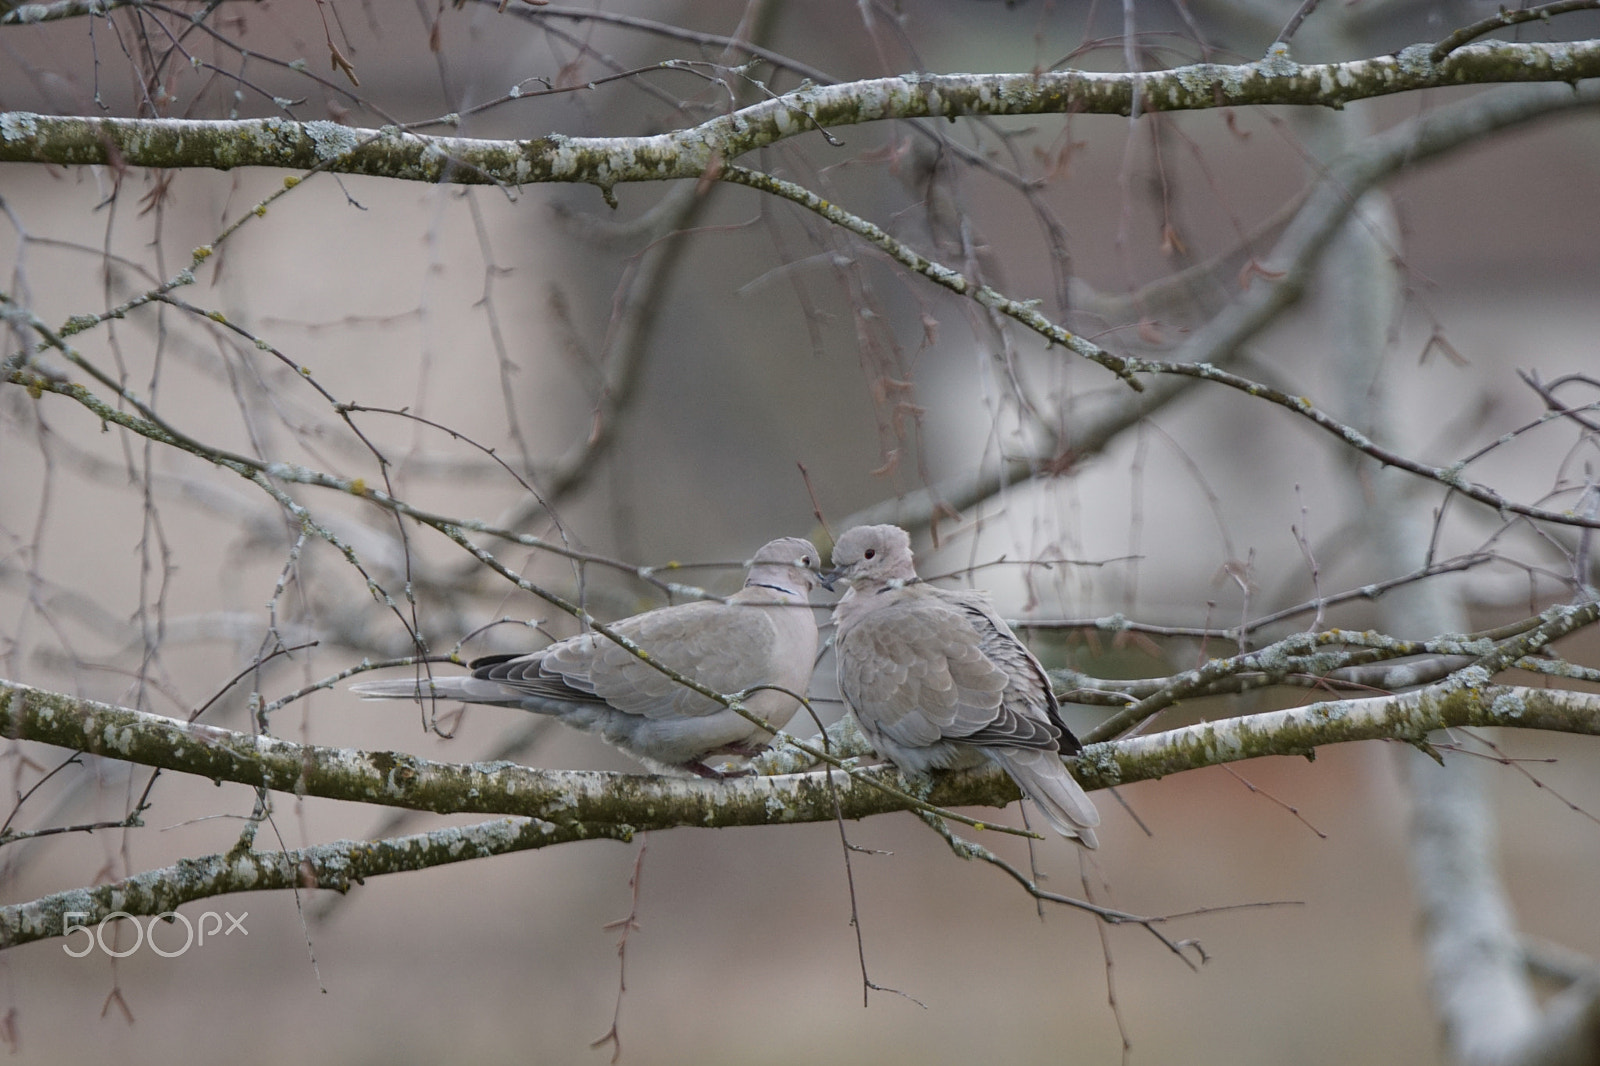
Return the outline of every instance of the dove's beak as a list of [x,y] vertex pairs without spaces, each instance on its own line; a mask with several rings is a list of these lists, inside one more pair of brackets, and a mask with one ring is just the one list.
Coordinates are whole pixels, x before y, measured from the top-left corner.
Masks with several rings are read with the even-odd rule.
[[843,576],[844,567],[835,567],[830,569],[820,572],[819,577],[820,582],[823,587],[830,592],[835,591],[835,585]]

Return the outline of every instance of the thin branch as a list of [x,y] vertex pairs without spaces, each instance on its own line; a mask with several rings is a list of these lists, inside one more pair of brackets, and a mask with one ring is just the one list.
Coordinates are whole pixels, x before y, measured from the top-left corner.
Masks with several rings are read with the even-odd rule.
[[1061,345],[1115,373],[1137,391],[1144,386],[1130,377],[1128,361],[1116,356],[1050,320],[1036,309],[1035,301],[1018,301],[1005,296],[987,285],[975,283],[960,273],[922,256],[869,221],[854,215],[796,183],[741,167],[729,165],[721,168],[716,175],[723,180],[738,183],[790,200],[866,240],[905,266],[957,294],[969,296],[981,305],[1020,322],[1052,342]]
[[[890,521],[913,527],[929,523],[942,506],[968,508],[1037,473],[1041,464],[1062,469],[1101,449],[1156,408],[1186,393],[1194,380],[1213,380],[1257,397],[1265,390],[1278,396],[1278,402],[1352,444],[1360,440],[1366,453],[1385,462],[1385,451],[1299,397],[1222,370],[1242,349],[1295,303],[1312,279],[1323,253],[1364,193],[1403,169],[1462,146],[1478,143],[1490,133],[1569,110],[1600,105],[1600,87],[1589,85],[1574,90],[1494,92],[1449,105],[1366,139],[1360,148],[1331,163],[1267,258],[1273,278],[1260,280],[1194,332],[1165,361],[1126,359],[1111,364],[1114,371],[1177,376],[1190,381],[1158,381],[1147,384],[1148,397],[1126,397],[1118,410],[1091,414],[1092,433],[1074,434],[1070,453],[1059,440],[1048,442],[1048,449],[862,510],[840,524],[844,526]],[[1411,471],[1452,488],[1461,479],[1460,470],[1416,464]],[[916,253],[890,247],[888,253],[915,270]],[[1498,507],[1500,496],[1476,485],[1478,500]],[[934,273],[961,276],[930,262],[927,277],[945,283]],[[865,222],[855,231],[882,247]],[[1053,323],[1040,335],[1061,344]],[[1079,336],[1079,346],[1088,345],[1097,359],[1104,351]],[[1563,512],[1540,511],[1539,518],[1561,513],[1559,520],[1577,525]],[[1037,328],[1028,318],[1018,318],[1030,328]]]
[[1498,13],[1455,31],[1439,42],[1429,54],[1430,61],[1440,62],[1469,42],[1494,31],[1531,21],[1547,21],[1553,16],[1573,12],[1600,8],[1600,0],[1557,0],[1550,3],[1513,10],[1502,8]]

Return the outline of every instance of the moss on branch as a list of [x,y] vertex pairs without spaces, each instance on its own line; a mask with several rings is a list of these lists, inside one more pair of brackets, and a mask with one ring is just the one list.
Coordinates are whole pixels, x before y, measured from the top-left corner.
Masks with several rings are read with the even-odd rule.
[[[420,759],[408,754],[319,747],[201,725],[0,681],[0,733],[14,740],[35,741],[148,765],[292,793],[446,813],[495,813],[514,817],[374,842],[340,841],[297,850],[243,850],[193,859],[107,885],[76,889],[0,909],[0,948],[63,934],[69,911],[90,925],[115,912],[156,916],[192,900],[236,892],[314,886],[342,891],[366,878],[585,839],[627,839],[638,830],[693,826],[718,827],[832,820],[837,810],[850,819],[907,809],[905,801],[839,771],[713,781],[632,774],[542,770],[506,763],[454,764]],[[1073,767],[1080,781],[1092,789],[1268,755],[1311,755],[1318,746],[1373,738],[1421,742],[1433,730],[1451,726],[1511,726],[1600,736],[1600,694],[1488,684],[1484,671],[1465,671],[1450,680],[1408,694],[1325,702],[1088,746]],[[939,774],[926,800],[939,806],[1003,806],[1019,798],[1014,784],[998,769]],[[863,774],[894,780],[893,770],[872,767]]]
[[[831,820],[836,812],[827,776],[819,772],[715,781],[637,774],[537,769],[510,763],[446,763],[395,752],[321,747],[202,725],[50,692],[0,679],[0,734],[112,758],[294,794],[437,812],[521,815],[561,824],[655,829],[688,826],[718,827]],[[1464,683],[1454,679],[1410,694],[1335,701],[1207,723],[1087,747],[1075,770],[1089,788],[1161,777],[1184,770],[1269,755],[1304,755],[1321,745],[1371,739],[1422,740],[1430,731],[1451,726],[1506,726],[1600,735],[1600,695],[1556,689]],[[928,800],[942,807],[1008,804],[1019,795],[1004,774],[982,770],[940,775]],[[844,816],[851,819],[906,809],[904,801],[836,770],[832,775]],[[892,775],[886,768],[867,773]]]
[[1084,113],[1126,115],[1134,109],[1176,111],[1255,105],[1342,106],[1354,100],[1447,86],[1517,82],[1576,82],[1600,76],[1600,40],[1561,43],[1490,42],[1463,47],[1436,61],[1430,44],[1413,45],[1399,53],[1340,63],[1298,65],[1284,52],[1247,65],[1200,64],[1136,74],[1071,70],[1018,74],[922,74],[802,88],[686,129],[648,137],[577,138],[554,134],[519,141],[430,136],[394,127],[358,128],[327,121],[132,119],[0,112],[0,162],[227,169],[249,166],[328,171],[438,183],[518,185],[547,182],[586,182],[607,189],[620,183],[699,177],[746,153],[813,130],[895,119]]

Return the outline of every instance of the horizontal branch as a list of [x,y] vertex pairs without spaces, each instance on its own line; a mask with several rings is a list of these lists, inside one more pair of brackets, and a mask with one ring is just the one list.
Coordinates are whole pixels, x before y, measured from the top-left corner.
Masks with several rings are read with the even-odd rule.
[[[828,780],[820,774],[800,774],[725,782],[635,774],[536,769],[505,762],[459,764],[431,761],[403,753],[305,745],[257,734],[244,733],[59,694],[0,679],[0,736],[55,745],[70,750],[287,793],[441,813],[513,814],[565,824],[624,826],[639,830],[695,825],[716,827],[833,820],[836,812]],[[835,774],[847,818],[911,809],[915,802],[886,770]],[[994,793],[993,804],[1000,807],[1018,798],[1014,791]],[[960,794],[963,806],[986,802],[981,796]]]
[[[516,815],[532,820],[499,822],[374,843],[339,842],[291,852],[246,852],[186,861],[170,879],[148,874],[126,881],[0,908],[0,947],[61,934],[60,914],[158,914],[208,894],[309,884],[341,889],[361,877],[588,838],[625,839],[636,831],[691,826],[719,827],[854,819],[908,809],[907,801],[838,771],[712,781],[633,774],[534,769],[510,763],[445,764],[405,754],[306,745],[192,723],[0,681],[0,735],[295,794],[438,812]],[[1489,685],[1486,671],[1468,670],[1446,682],[1408,694],[1324,702],[1087,746],[1074,765],[1075,774],[1090,790],[1266,755],[1311,755],[1322,745],[1380,738],[1422,743],[1432,730],[1458,726],[1504,726],[1600,735],[1600,694],[1555,689]],[[926,800],[941,806],[1005,806],[1019,798],[1014,784],[998,769],[939,774]],[[877,768],[858,773],[895,781],[892,769]]]
[[1430,58],[1432,44],[1415,44],[1399,53],[1340,63],[1298,65],[1282,50],[1254,63],[1231,65],[1202,63],[1156,72],[1110,73],[1074,70],[1000,74],[918,74],[802,88],[691,127],[653,136],[580,138],[554,134],[520,141],[428,136],[397,127],[357,128],[329,121],[130,119],[0,112],[0,162],[224,169],[253,166],[359,174],[436,183],[519,185],[546,182],[581,182],[609,189],[619,183],[697,178],[751,151],[809,131],[884,120],[1079,113],[1128,115],[1137,97],[1141,111],[1174,111],[1271,104],[1340,107],[1354,100],[1447,86],[1517,82],[1576,82],[1600,76],[1600,40],[1566,43],[1483,43],[1458,49],[1439,62]]
[[186,902],[241,892],[315,887],[342,892],[370,877],[412,871],[598,836],[626,839],[627,830],[605,829],[593,833],[580,826],[563,826],[528,818],[505,818],[470,826],[452,827],[380,841],[340,841],[299,849],[269,851],[244,849],[183,860],[172,867],[148,871],[116,882],[55,893],[30,902],[0,908],[0,949],[64,935],[68,914],[72,915],[72,928],[91,927],[113,915],[151,916],[170,913]]
[[1300,707],[1198,724],[1169,731],[1087,746],[1074,767],[1074,773],[1087,789],[1158,778],[1173,773],[1269,755],[1313,756],[1316,748],[1327,744],[1380,739],[1425,743],[1427,734],[1437,729],[1461,727],[1502,727],[1535,729],[1600,736],[1600,694],[1569,690],[1449,681],[1411,693],[1359,699],[1325,701]]
[[[836,808],[848,819],[906,810],[907,800],[835,770],[833,784],[820,772],[721,781],[574,770],[540,770],[511,763],[438,763],[409,754],[316,746],[192,723],[0,680],[0,735],[302,796],[306,795],[435,812],[529,816],[580,837],[683,826],[741,826],[833,820]],[[1432,729],[1467,725],[1533,728],[1600,735],[1600,693],[1488,684],[1488,673],[1474,667],[1445,682],[1404,695],[1329,701],[1087,746],[1074,767],[1085,787],[1104,787],[1264,755],[1309,755],[1320,745],[1379,738],[1421,742]],[[939,776],[927,801],[945,808],[1011,804],[1019,794],[1003,773],[978,770]],[[884,767],[863,776],[892,774]]]
[[[450,763],[427,760],[403,753],[324,747],[220,728],[46,691],[0,679],[0,734],[15,740],[27,740],[155,767],[294,794],[444,813],[512,814],[552,821],[653,829],[693,825],[718,827],[832,820],[834,800],[821,773],[717,781],[638,774],[536,769],[509,763]],[[1306,755],[1318,745],[1373,739],[1421,740],[1433,729],[1463,726],[1501,726],[1600,735],[1600,693],[1489,684],[1486,671],[1472,670],[1418,692],[1312,704],[1087,746],[1076,765],[1077,776],[1089,788],[1156,778],[1184,770],[1270,755]],[[1019,796],[1001,773],[973,772],[941,775],[928,802],[944,806],[1007,805]],[[843,816],[852,819],[907,809],[906,802],[876,787],[835,774]]]

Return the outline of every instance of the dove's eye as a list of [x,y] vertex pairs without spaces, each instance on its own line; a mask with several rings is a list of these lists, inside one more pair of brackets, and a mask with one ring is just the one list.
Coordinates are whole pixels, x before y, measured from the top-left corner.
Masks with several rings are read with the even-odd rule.
[[876,553],[875,549],[868,548],[864,553],[864,559],[872,559]]

